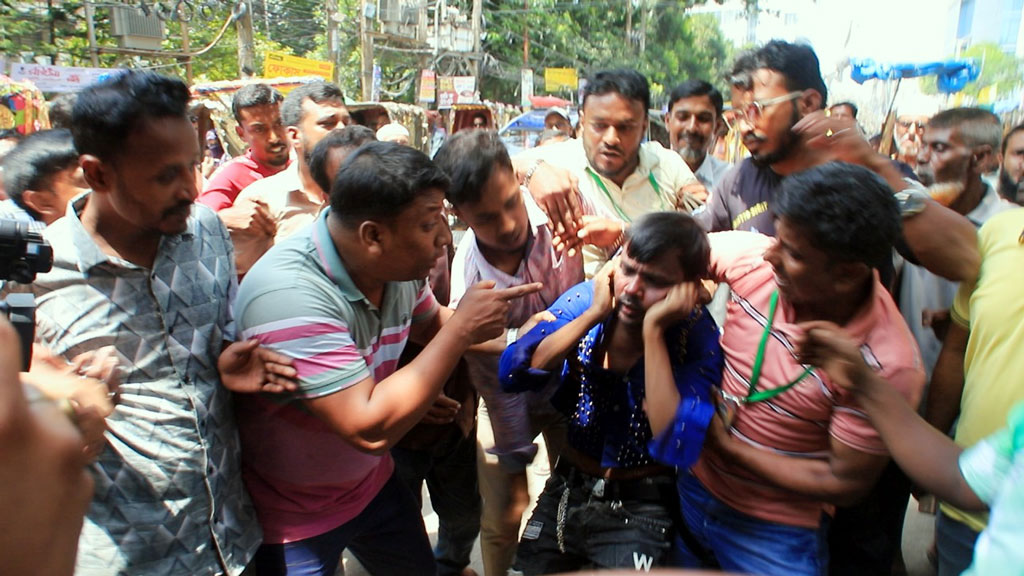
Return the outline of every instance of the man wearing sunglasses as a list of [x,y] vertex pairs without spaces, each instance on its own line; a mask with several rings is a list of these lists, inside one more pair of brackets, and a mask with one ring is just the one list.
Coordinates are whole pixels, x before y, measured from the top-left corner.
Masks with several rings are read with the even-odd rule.
[[776,40],[767,44],[752,55],[743,55],[743,70],[734,70],[734,76],[741,79],[733,82],[733,106],[738,109],[730,128],[741,131],[744,144],[752,155],[726,175],[714,189],[705,212],[697,216],[709,231],[748,230],[775,236],[773,198],[784,178],[830,161],[840,161],[863,166],[881,176],[895,193],[903,218],[901,252],[942,277],[958,281],[974,279],[979,267],[975,227],[964,218],[932,201],[916,182],[906,181],[897,167],[887,158],[873,151],[851,120],[827,116],[824,111],[827,91],[819,71],[819,61],[813,50],[807,46]]

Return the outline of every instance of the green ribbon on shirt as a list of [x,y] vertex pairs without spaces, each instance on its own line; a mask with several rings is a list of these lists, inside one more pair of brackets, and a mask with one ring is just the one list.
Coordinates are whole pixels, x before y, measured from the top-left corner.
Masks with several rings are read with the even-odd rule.
[[[585,170],[591,177],[599,188],[604,194],[621,219],[625,222],[631,222],[631,218],[626,214],[615,200],[599,175],[592,169],[588,166]],[[661,196],[660,187],[653,175],[653,171],[648,173],[648,179],[657,196],[662,211],[666,210],[663,198]]]
[[800,376],[783,386],[769,390],[757,392],[757,387],[761,374],[763,366],[767,343],[771,333],[779,296],[777,288],[771,296],[767,322],[759,343],[753,367],[747,396],[743,401],[748,404],[765,401],[779,396],[800,382],[814,371],[813,366],[806,366]]

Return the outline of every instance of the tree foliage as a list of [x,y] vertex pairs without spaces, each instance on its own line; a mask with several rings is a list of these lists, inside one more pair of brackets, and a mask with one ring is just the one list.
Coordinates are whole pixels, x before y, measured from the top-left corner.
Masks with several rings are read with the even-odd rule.
[[[732,47],[721,34],[715,17],[709,14],[689,15],[686,8],[702,2],[659,2],[647,0],[597,0],[590,2],[568,2],[560,0],[530,0],[526,9],[523,0],[491,0],[485,2],[485,12],[488,16],[484,48],[489,55],[482,85],[483,97],[501,100],[515,100],[523,61],[524,29],[529,41],[529,51],[526,65],[540,73],[544,67],[573,67],[582,75],[604,68],[635,67],[650,79],[656,106],[661,103],[660,96],[677,83],[689,78],[702,78],[718,85],[732,55]],[[627,36],[629,13],[631,33]]]
[[[627,66],[639,68],[651,81],[655,98],[685,78],[705,78],[717,84],[731,56],[731,46],[722,38],[713,15],[687,15],[687,8],[707,0],[484,0],[484,61],[480,86],[483,97],[500,101],[517,101],[523,56],[524,30],[529,41],[528,65],[540,75],[544,67],[571,67],[583,75],[600,68]],[[360,90],[360,44],[358,32],[361,0],[251,0],[258,73],[266,49],[323,60],[327,60],[325,2],[334,1],[340,33],[337,46],[339,83],[348,95],[357,95]],[[53,63],[90,66],[84,4],[81,0],[0,1],[0,52],[13,56],[30,51],[34,57],[45,56]],[[389,50],[379,43],[374,55],[382,70],[384,92],[391,99],[410,101],[415,96],[410,88],[419,69],[435,64],[439,74],[462,73],[448,57],[435,63],[430,55],[402,50]],[[236,29],[233,23],[213,48],[191,61],[196,81],[238,78]],[[222,24],[230,17],[234,2],[221,1],[203,18],[196,18],[188,24],[191,52],[212,43]],[[173,57],[145,56],[102,53],[100,66],[151,67],[185,76],[183,62]],[[96,3],[94,22],[99,46],[116,47],[116,39],[110,36],[110,3]],[[182,50],[182,25],[168,20],[163,50],[174,53]],[[447,0],[448,5],[469,15],[473,0]],[[626,35],[627,12],[632,16],[632,34]],[[536,83],[539,93],[544,85],[539,79]]]

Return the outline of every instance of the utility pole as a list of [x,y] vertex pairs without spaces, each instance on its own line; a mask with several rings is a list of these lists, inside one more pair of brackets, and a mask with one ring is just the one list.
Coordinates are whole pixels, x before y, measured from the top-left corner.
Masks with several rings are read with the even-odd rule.
[[268,41],[272,40],[272,34],[269,19],[269,10],[267,4],[267,0],[262,0],[263,8],[264,24],[266,36]]
[[373,70],[374,52],[373,39],[370,34],[370,23],[367,22],[366,11],[366,5],[364,0],[360,0],[358,11],[359,26],[361,42],[361,78],[362,100],[367,102],[371,100],[373,87]]
[[243,13],[236,21],[236,27],[238,35],[238,48],[239,78],[246,78],[255,74],[255,62],[253,33],[252,10],[251,0],[242,0],[242,9]]
[[626,6],[626,16],[625,37],[625,41],[627,49],[631,54],[632,50],[632,30],[633,8],[633,0],[625,0]]
[[[186,53],[190,53],[190,32],[188,22],[183,18],[181,22],[182,52]],[[191,56],[185,56],[183,59],[185,67],[186,81],[187,85],[191,85],[193,81],[193,73],[192,60]]]
[[338,55],[339,42],[337,12],[337,0],[325,0],[325,12],[327,28],[327,42],[328,60],[334,65],[332,77],[332,81],[337,83],[339,78],[339,71],[340,67]]
[[649,16],[647,4],[647,0],[641,0],[641,30],[639,48],[640,55],[645,54],[647,32]]
[[[482,0],[473,0],[471,15],[471,29],[473,37],[473,75],[479,79],[482,75],[482,61],[481,54],[482,50],[481,41],[481,28]],[[480,82],[478,79],[477,88],[480,89]]]
[[524,0],[524,11],[523,34],[523,67],[527,69],[529,62],[529,37],[528,33],[529,29],[528,21],[529,15],[529,0]]
[[99,63],[94,18],[94,7],[91,1],[85,1],[85,11],[87,26],[87,34],[89,46],[89,50],[91,65],[95,68],[99,67]]

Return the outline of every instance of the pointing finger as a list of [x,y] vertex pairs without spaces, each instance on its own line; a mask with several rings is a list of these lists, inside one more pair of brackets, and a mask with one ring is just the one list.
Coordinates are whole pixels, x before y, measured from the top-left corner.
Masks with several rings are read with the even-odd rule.
[[495,294],[499,297],[508,300],[522,297],[537,292],[543,288],[543,284],[539,282],[535,282],[533,283],[520,285],[500,290],[495,290]]

